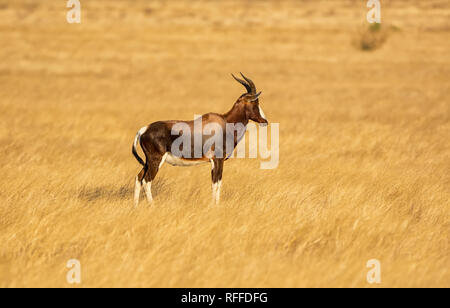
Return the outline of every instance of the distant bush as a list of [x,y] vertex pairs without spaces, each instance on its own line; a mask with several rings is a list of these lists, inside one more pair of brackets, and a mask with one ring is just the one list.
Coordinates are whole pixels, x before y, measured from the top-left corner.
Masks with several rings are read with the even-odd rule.
[[362,30],[360,33],[356,43],[358,48],[363,51],[370,51],[375,50],[381,47],[385,42],[387,38],[388,34],[386,29],[379,23],[373,23],[375,24],[370,24],[370,26]]

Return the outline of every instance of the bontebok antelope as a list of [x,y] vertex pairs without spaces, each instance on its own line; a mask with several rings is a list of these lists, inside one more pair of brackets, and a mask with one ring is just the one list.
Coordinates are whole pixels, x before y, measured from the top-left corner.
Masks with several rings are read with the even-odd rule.
[[[136,177],[134,203],[136,207],[139,202],[140,192],[143,185],[149,204],[153,201],[151,190],[151,185],[162,165],[166,162],[174,166],[188,166],[211,162],[212,188],[213,202],[219,203],[222,176],[224,161],[228,159],[245,133],[247,124],[251,120],[265,126],[268,122],[259,104],[259,99],[261,92],[257,93],[254,82],[242,74],[243,80],[232,75],[234,79],[244,86],[248,92],[241,95],[234,104],[230,111],[224,114],[208,113],[192,121],[182,121],[172,120],[155,122],[140,129],[135,137],[132,149],[133,154],[143,168]],[[139,143],[145,155],[145,162],[136,152]],[[197,123],[204,129],[199,129]]]

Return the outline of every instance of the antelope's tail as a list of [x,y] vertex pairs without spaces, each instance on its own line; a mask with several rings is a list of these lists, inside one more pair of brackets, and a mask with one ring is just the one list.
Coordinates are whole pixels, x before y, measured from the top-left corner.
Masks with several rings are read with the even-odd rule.
[[142,158],[138,155],[137,150],[137,146],[139,142],[140,145],[140,140],[142,135],[147,131],[147,126],[141,128],[136,135],[134,141],[132,148],[132,152],[134,156],[137,160],[142,166],[145,166],[145,163]]

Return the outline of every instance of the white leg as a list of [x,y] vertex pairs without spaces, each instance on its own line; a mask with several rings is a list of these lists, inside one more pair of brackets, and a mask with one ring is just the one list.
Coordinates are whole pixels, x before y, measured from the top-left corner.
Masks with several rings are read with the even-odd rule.
[[217,185],[218,185],[217,183],[213,183],[212,186],[212,197],[213,203],[216,199]]
[[222,181],[220,179],[219,182],[215,185],[217,185],[216,187],[215,200],[216,204],[219,204],[220,200],[220,196],[221,184]]
[[153,200],[151,190],[151,182],[147,182],[144,180],[143,179],[143,184],[144,188],[147,198],[148,202],[151,203],[152,203]]
[[[153,202],[153,199],[151,191],[151,186],[152,182],[146,182],[144,178],[143,183],[144,188],[147,198],[148,202],[151,203]],[[160,169],[165,162],[166,159],[169,153],[165,153],[159,165],[158,170]]]
[[139,202],[141,187],[141,183],[138,179],[138,176],[136,176],[135,185],[134,202],[134,206],[137,207]]
[[[216,197],[217,183],[212,183],[212,197],[213,203]],[[210,159],[211,166],[211,170],[214,170],[214,163],[213,159]]]

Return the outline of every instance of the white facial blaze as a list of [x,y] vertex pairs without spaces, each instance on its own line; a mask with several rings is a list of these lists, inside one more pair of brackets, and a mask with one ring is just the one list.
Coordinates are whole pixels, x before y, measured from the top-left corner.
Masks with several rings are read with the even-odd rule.
[[265,115],[261,107],[259,105],[259,112],[261,116],[263,119],[267,120]]

